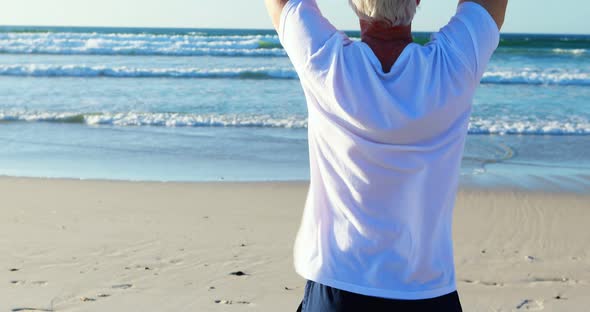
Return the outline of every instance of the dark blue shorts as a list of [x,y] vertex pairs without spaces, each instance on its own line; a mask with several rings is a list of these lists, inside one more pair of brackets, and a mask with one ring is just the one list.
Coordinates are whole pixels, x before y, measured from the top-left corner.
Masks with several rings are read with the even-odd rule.
[[366,296],[345,291],[326,286],[312,281],[308,281],[305,288],[305,292],[303,301],[297,311],[300,312],[356,312],[360,311],[373,312],[393,312],[397,311],[410,312],[428,312],[432,311],[441,312],[461,312],[462,309],[458,293],[454,292],[444,296],[431,299],[419,300],[397,300]]

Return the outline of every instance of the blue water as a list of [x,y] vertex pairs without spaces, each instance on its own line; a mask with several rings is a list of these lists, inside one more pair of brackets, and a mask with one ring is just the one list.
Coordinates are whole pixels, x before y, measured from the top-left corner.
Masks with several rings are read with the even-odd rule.
[[[296,75],[274,31],[254,30],[76,28],[0,27],[0,175],[73,178],[172,181],[238,181],[303,180],[309,177],[307,149],[307,123],[305,101]],[[590,182],[590,36],[544,35],[505,35],[477,91],[462,171],[463,185],[561,189],[588,192]],[[416,42],[427,42],[429,34],[417,33]],[[351,37],[358,38],[358,33],[350,32]]]

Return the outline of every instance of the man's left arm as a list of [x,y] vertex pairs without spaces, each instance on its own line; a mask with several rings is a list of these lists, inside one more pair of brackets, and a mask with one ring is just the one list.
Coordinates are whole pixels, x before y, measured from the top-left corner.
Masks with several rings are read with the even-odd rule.
[[283,9],[286,4],[289,0],[265,0],[265,3],[269,14],[272,20],[274,26],[277,31],[279,30],[280,18]]

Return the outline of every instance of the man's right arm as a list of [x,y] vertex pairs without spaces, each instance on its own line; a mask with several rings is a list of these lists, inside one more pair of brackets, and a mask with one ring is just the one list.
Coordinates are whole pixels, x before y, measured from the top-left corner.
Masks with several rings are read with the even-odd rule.
[[265,0],[265,3],[269,14],[272,20],[274,26],[277,31],[279,31],[280,18],[282,11],[288,0]]
[[459,0],[459,4],[466,2],[474,2],[480,5],[488,11],[495,21],[498,26],[498,29],[501,29],[503,25],[507,8],[508,0]]
[[313,57],[318,60],[319,52],[323,50],[327,41],[333,37],[337,30],[322,14],[315,0],[265,0],[268,6],[276,26],[281,43],[298,73],[301,74]]

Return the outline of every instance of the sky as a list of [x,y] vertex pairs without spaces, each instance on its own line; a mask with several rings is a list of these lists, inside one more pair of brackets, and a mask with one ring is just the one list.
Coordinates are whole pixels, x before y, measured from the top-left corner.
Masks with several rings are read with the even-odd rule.
[[[273,27],[264,9],[264,0],[232,0],[228,1],[216,0],[126,0],[0,0],[0,25],[75,26],[153,27],[220,28],[246,28],[269,29]],[[590,10],[590,0],[510,0],[508,14],[503,32],[508,33],[549,33],[590,34],[590,19],[587,14]],[[414,31],[436,31],[451,18],[458,0],[423,0],[414,23]],[[339,28],[345,30],[358,30],[358,22],[348,5],[348,0],[317,0],[324,14]]]

